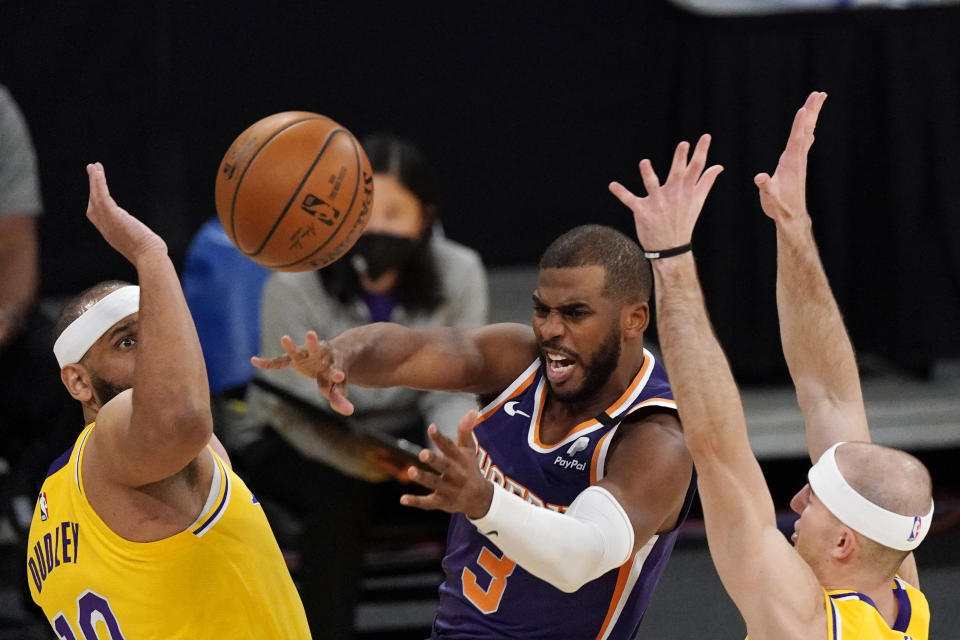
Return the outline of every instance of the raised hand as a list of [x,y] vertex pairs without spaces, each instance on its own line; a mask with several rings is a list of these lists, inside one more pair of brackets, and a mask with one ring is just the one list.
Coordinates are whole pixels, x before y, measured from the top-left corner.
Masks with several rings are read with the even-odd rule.
[[119,206],[110,195],[103,166],[98,162],[86,166],[88,175],[90,192],[88,201],[87,216],[108,243],[131,263],[135,263],[139,257],[152,252],[167,252],[167,247],[163,240],[147,226]]
[[633,212],[638,240],[645,251],[661,251],[690,243],[693,229],[708,194],[716,178],[724,168],[718,164],[704,170],[711,137],[705,133],[699,140],[688,162],[690,144],[685,141],[678,144],[667,179],[662,186],[648,158],[641,161],[639,167],[642,179],[648,196],[638,197],[618,182],[610,182],[609,190]]
[[280,369],[290,367],[299,374],[307,378],[315,379],[319,389],[329,402],[333,410],[344,415],[352,415],[354,407],[347,397],[346,374],[343,368],[342,354],[325,341],[320,341],[315,331],[307,331],[304,347],[297,347],[289,336],[283,336],[280,341],[286,355],[270,358],[262,358],[254,356],[250,362],[259,369]]
[[432,473],[416,467],[410,467],[408,474],[413,481],[431,490],[429,494],[422,496],[406,494],[401,497],[401,504],[425,510],[441,510],[451,513],[463,513],[471,518],[478,518],[487,514],[493,497],[493,485],[483,477],[478,466],[472,431],[477,417],[477,411],[470,411],[459,421],[457,443],[442,435],[435,425],[429,425],[428,434],[437,447],[437,452],[426,448],[420,452],[420,460],[434,468],[440,473]]
[[807,156],[814,140],[814,131],[820,110],[827,96],[824,92],[812,92],[796,114],[787,143],[772,177],[766,173],[760,173],[753,179],[758,188],[763,211],[778,224],[809,223],[806,206],[805,195]]

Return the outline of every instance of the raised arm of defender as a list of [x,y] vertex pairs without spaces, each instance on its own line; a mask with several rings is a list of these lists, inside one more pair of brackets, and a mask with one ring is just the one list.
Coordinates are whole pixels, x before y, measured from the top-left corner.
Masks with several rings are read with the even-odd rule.
[[[758,464],[751,451],[738,390],[725,357],[715,337],[706,312],[692,252],[653,261],[660,341],[684,429],[684,438],[696,465],[709,547],[722,582],[743,615],[752,638],[817,638],[825,629],[822,596],[816,577],[777,529],[773,504]],[[611,191],[633,211],[639,241],[649,251],[663,250],[687,244],[707,193],[720,167],[705,168],[709,136],[702,136],[688,164],[688,143],[678,145],[669,175],[662,187],[647,159],[639,167],[648,196],[639,198],[617,183],[611,184]]]
[[136,267],[141,288],[139,308],[139,338],[132,390],[122,392],[100,409],[89,453],[97,461],[88,468],[108,475],[110,481],[129,486],[138,486],[162,480],[183,469],[211,440],[212,428],[206,372],[199,342],[174,268],[167,255],[164,241],[145,225],[118,206],[109,193],[103,167],[98,163],[87,167],[90,183],[90,196],[87,215],[108,243]]
[[838,441],[870,441],[854,352],[821,262],[812,232],[805,198],[807,155],[814,140],[814,130],[820,110],[826,98],[826,93],[812,92],[796,115],[786,147],[772,177],[763,172],[755,178],[764,212],[777,224],[777,301],[783,349],[796,390],[799,404],[805,418],[809,455],[815,463],[824,451]]

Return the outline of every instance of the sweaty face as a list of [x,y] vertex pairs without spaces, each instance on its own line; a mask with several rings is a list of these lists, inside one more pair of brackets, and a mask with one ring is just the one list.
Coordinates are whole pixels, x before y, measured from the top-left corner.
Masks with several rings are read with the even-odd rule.
[[621,350],[620,303],[603,296],[605,270],[600,265],[568,268],[553,268],[541,270],[536,291],[533,296],[534,307],[533,327],[551,393],[563,402],[579,402],[593,397],[609,379],[619,362]]
[[115,324],[90,348],[81,361],[90,375],[90,380],[100,406],[105,404],[119,393],[132,387],[138,335],[138,314],[132,314]]

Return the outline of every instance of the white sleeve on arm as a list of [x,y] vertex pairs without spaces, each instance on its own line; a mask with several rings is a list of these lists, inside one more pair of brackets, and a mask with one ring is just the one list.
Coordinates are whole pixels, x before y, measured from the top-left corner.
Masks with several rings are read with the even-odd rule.
[[621,565],[629,559],[634,547],[634,531],[628,516],[617,500],[604,488],[592,485],[580,493],[564,514],[530,504],[515,494],[494,485],[493,499],[488,513],[481,518],[469,520],[507,556],[532,574],[565,592],[572,593],[588,582]]

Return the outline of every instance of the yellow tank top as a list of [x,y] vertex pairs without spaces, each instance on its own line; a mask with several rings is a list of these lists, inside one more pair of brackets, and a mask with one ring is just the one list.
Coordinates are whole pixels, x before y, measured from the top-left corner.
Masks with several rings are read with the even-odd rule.
[[216,639],[285,640],[310,638],[305,612],[262,508],[242,480],[210,450],[221,475],[220,486],[207,511],[194,525],[175,535],[155,542],[141,543],[125,540],[108,528],[88,504],[79,471],[85,442],[96,423],[83,430],[72,450],[54,462],[42,487],[31,525],[26,566],[28,584],[34,601],[41,607],[61,640],[187,640]]
[[897,577],[894,579],[893,590],[899,605],[898,616],[892,627],[888,626],[873,602],[868,596],[849,590],[823,590],[827,622],[827,640],[928,640],[929,621],[930,616],[928,603],[923,593]]
[[828,627],[827,640],[927,640],[928,635],[930,615],[928,602],[922,592],[898,577],[894,579],[893,590],[899,604],[898,616],[892,627],[888,626],[873,602],[868,596],[848,590],[824,590]]

